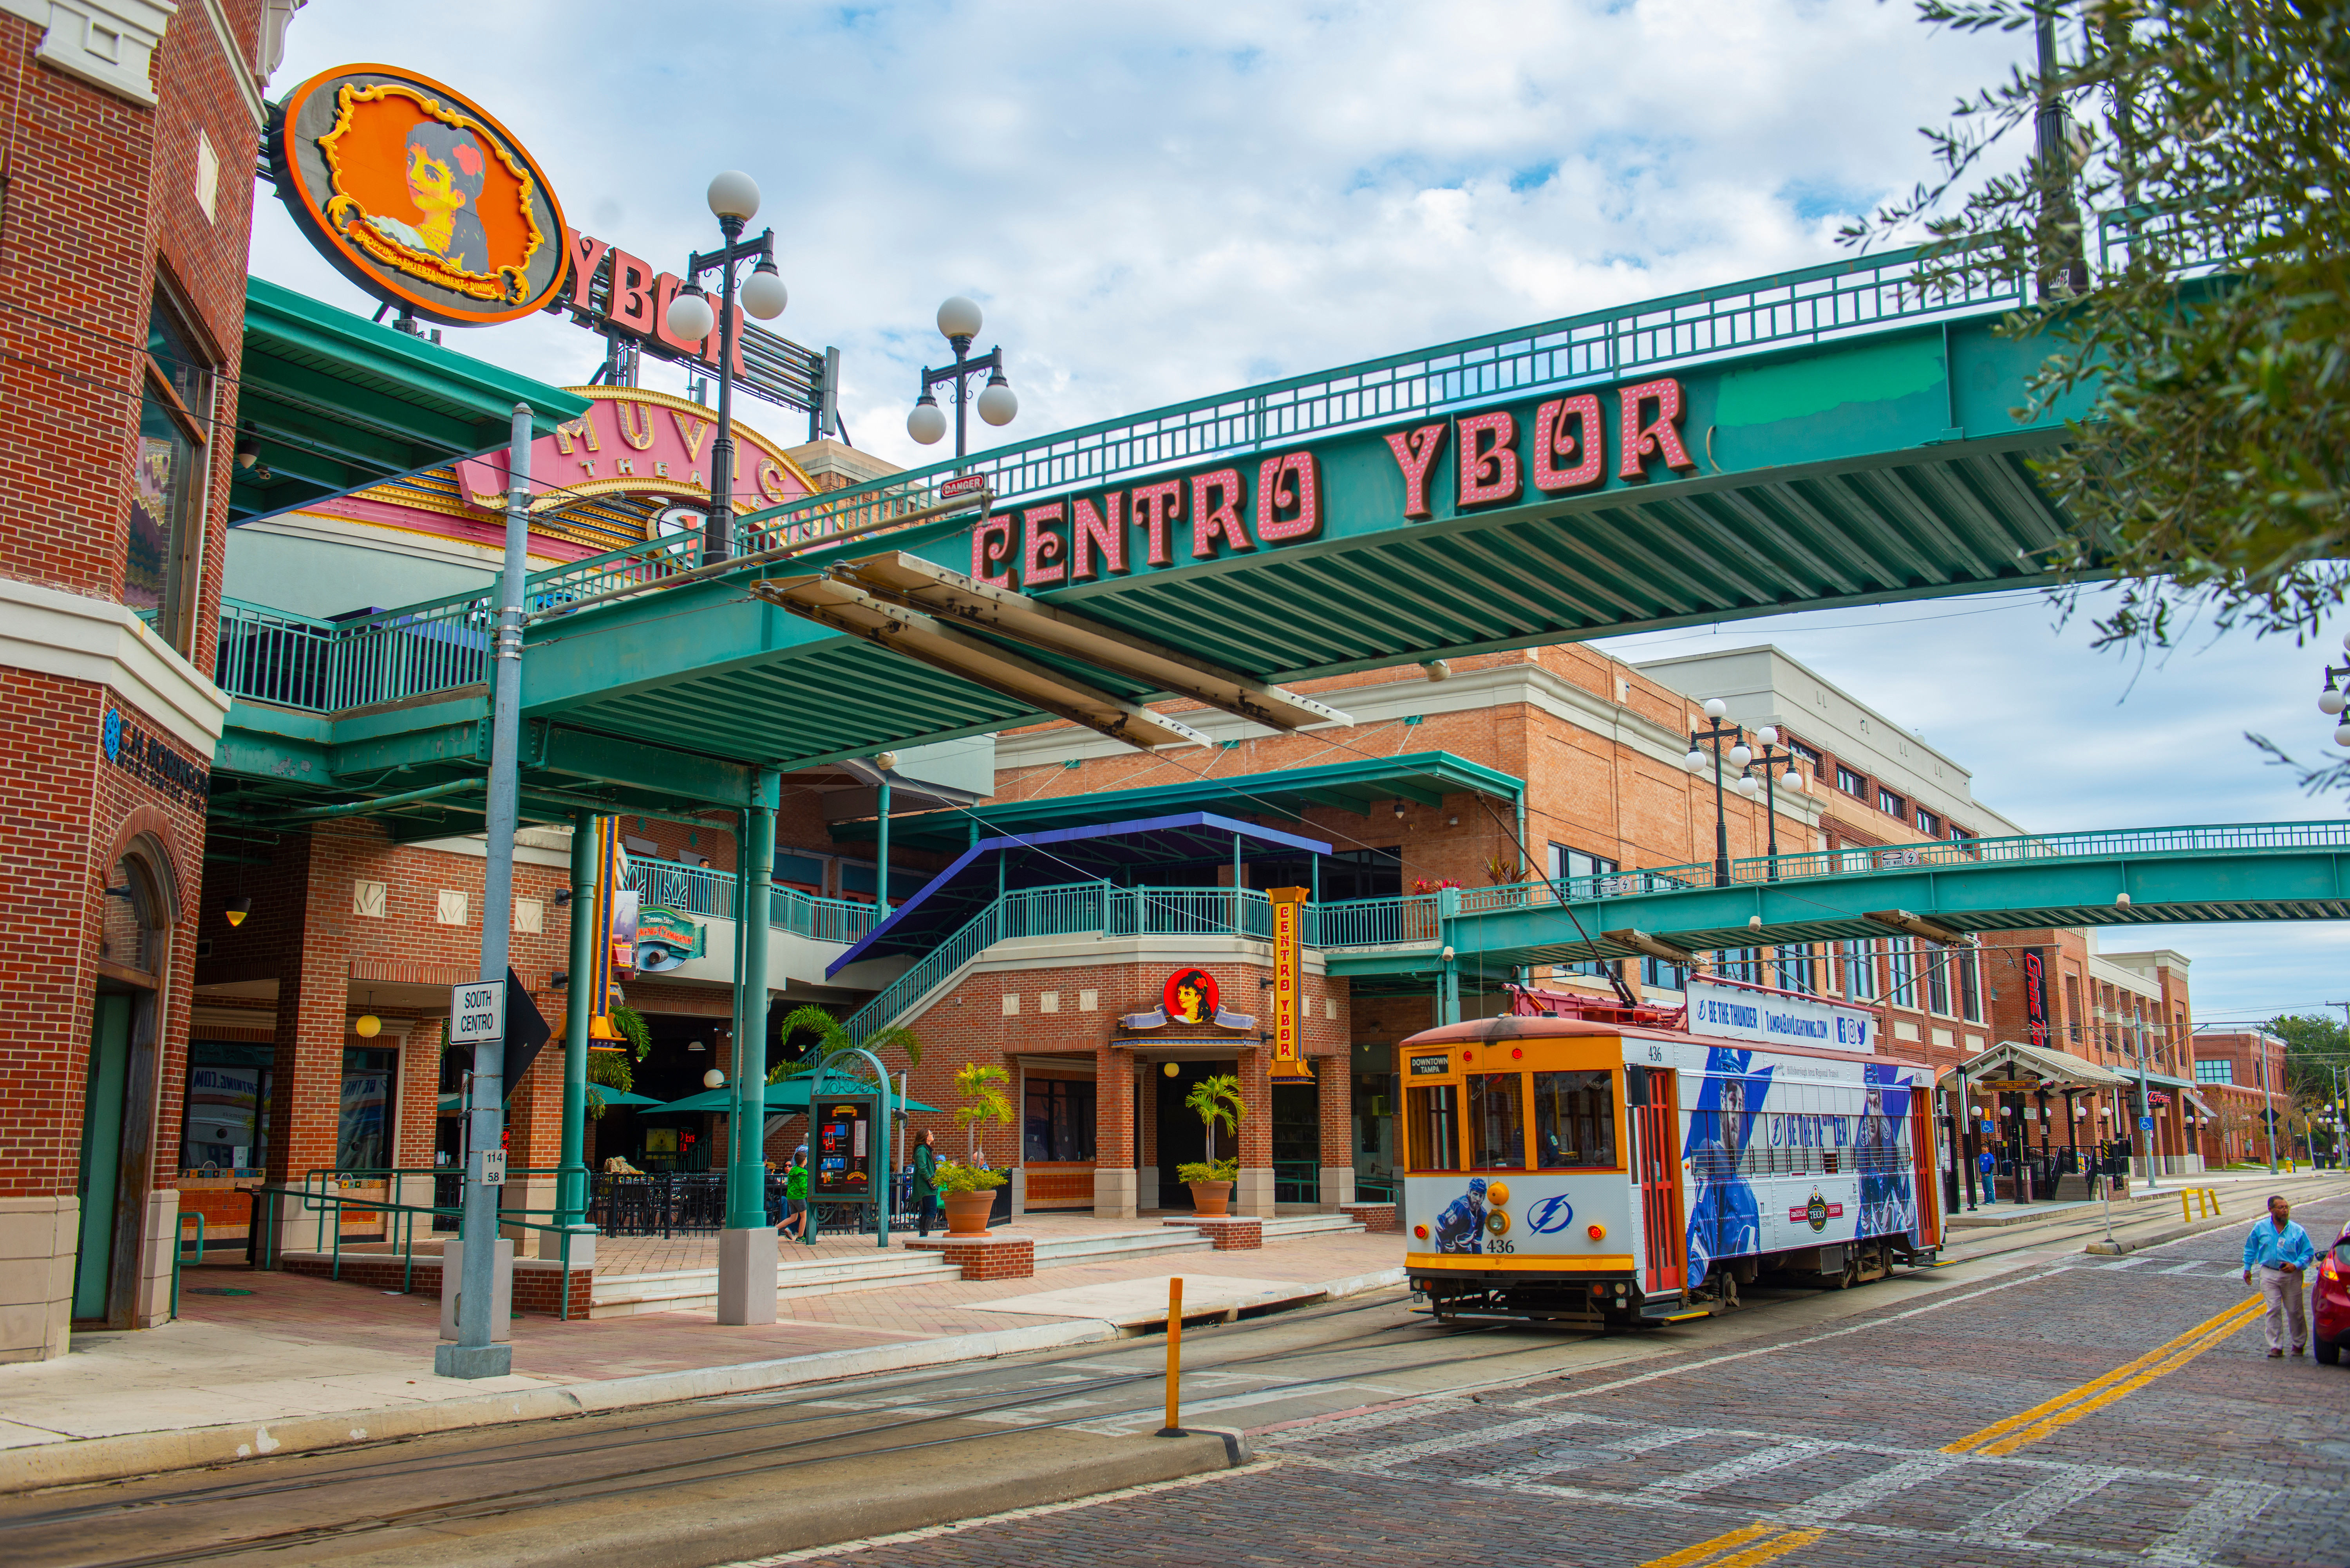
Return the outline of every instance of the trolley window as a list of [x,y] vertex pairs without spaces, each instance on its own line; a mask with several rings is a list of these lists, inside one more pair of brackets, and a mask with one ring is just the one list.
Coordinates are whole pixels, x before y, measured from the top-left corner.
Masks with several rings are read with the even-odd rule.
[[1523,1074],[1471,1074],[1466,1079],[1471,1146],[1471,1169],[1525,1169]]
[[1535,1134],[1541,1169],[1617,1168],[1615,1095],[1611,1073],[1605,1070],[1536,1073],[1533,1075]]
[[1428,1170],[1459,1170],[1461,1166],[1455,1134],[1456,1090],[1451,1084],[1411,1087],[1406,1091],[1409,1168]]

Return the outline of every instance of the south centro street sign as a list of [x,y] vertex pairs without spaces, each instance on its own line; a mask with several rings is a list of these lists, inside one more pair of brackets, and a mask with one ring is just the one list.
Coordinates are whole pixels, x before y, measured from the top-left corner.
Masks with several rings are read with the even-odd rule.
[[1690,1033],[1781,1044],[1813,1045],[1852,1052],[1873,1052],[1879,1022],[1875,1012],[1823,999],[1748,983],[1694,975],[1688,981],[1689,1030]]
[[1679,378],[1663,378],[1404,424],[1394,429],[1155,477],[1118,488],[1073,493],[1009,508],[970,529],[969,572],[983,584],[1027,591],[1247,556],[1321,539],[1332,518],[1432,521],[1696,473],[1700,465],[1682,432],[1719,400],[1710,380],[1700,400]]

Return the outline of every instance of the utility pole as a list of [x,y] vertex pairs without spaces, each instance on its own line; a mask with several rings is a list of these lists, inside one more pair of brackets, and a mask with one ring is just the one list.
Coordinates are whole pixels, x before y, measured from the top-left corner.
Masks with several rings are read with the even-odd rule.
[[2145,1032],[2142,1023],[2132,1029],[2138,1075],[2138,1127],[2133,1131],[2145,1136],[2147,1165],[2147,1184],[2150,1190],[2159,1189],[2157,1175],[2158,1158],[2151,1124],[2152,1116],[2147,1081],[2147,1067],[2145,1045]]
[[[524,635],[533,410],[519,402],[512,410],[504,558],[493,662],[492,746],[486,804],[486,851],[480,980],[504,983],[509,969],[515,839],[518,819],[520,665]],[[464,1177],[458,1341],[436,1345],[435,1371],[438,1376],[470,1378],[506,1376],[511,1370],[511,1345],[492,1336],[504,1326],[494,1321],[500,1197],[504,1176],[504,1042],[476,1043],[466,1111],[470,1132]]]
[[2256,1054],[2256,1071],[2262,1097],[2269,1170],[2272,1176],[2277,1173],[2276,1139],[2276,1112],[2269,1080],[2268,1063],[2268,1035],[2264,1029],[2255,1025],[2253,1034]]

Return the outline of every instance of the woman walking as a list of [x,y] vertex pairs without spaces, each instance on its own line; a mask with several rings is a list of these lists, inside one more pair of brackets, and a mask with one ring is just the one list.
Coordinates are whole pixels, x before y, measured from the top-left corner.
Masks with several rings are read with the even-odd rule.
[[927,1127],[920,1131],[911,1159],[911,1190],[917,1205],[917,1223],[920,1235],[927,1238],[931,1226],[939,1218],[939,1201],[936,1182],[937,1158],[933,1147],[934,1133]]

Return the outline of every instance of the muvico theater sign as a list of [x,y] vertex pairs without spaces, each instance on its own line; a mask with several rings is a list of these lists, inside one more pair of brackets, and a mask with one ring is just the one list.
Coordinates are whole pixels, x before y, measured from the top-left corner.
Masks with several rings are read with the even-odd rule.
[[1118,576],[1251,556],[1352,532],[1392,526],[1397,518],[1430,523],[1668,480],[1698,471],[1686,431],[1702,428],[1701,452],[1711,431],[1681,379],[1659,378],[1404,423],[1381,431],[1142,478],[1120,485],[1017,503],[970,529],[968,571],[984,584],[1029,591],[1099,582]]

